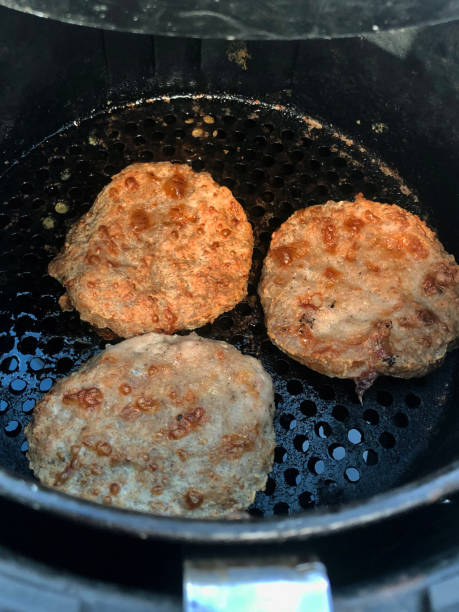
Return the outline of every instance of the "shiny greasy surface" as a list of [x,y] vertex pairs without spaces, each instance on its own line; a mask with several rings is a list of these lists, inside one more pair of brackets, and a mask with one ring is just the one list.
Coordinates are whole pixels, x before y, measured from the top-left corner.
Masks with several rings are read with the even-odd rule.
[[272,466],[275,441],[273,427],[274,399],[271,379],[256,359],[243,355],[226,343],[204,339],[194,334],[185,337],[146,334],[109,347],[67,378],[58,382],[36,407],[33,421],[25,431],[30,445],[28,455],[33,472],[43,483],[74,495],[106,504],[158,514],[198,517],[218,517],[244,510],[253,502],[256,491],[263,488]]
[[196,173],[187,165],[161,162],[130,165],[114,177],[98,196],[92,208],[69,231],[63,251],[50,263],[49,273],[63,284],[68,291],[61,301],[62,308],[75,307],[82,318],[101,330],[106,328],[121,337],[129,337],[150,331],[172,333],[177,330],[194,329],[214,320],[221,313],[231,309],[245,296],[252,255],[253,240],[251,227],[242,208],[228,188],[217,185],[207,172]]
[[274,233],[264,266],[259,290],[269,335],[276,345],[295,359],[321,373],[342,378],[354,378],[363,390],[382,374],[406,378],[423,375],[441,363],[448,349],[452,347],[459,334],[459,269],[452,255],[448,254],[434,234],[420,218],[397,206],[370,201],[359,194],[354,201],[329,202],[297,211]]
[[24,430],[37,404],[53,383],[77,368],[104,347],[104,341],[74,311],[62,311],[57,303],[63,287],[47,274],[47,267],[64,243],[68,231],[89,208],[111,177],[131,163],[156,160],[190,164],[195,171],[207,170],[218,184],[227,186],[242,205],[253,228],[255,243],[247,297],[232,310],[197,331],[199,335],[230,342],[244,353],[258,357],[274,381],[276,408],[274,423],[277,443],[273,468],[264,490],[258,492],[249,512],[255,516],[295,515],[313,507],[338,506],[354,500],[363,500],[447,464],[456,456],[451,424],[457,413],[458,350],[449,354],[442,366],[423,378],[403,379],[381,376],[365,394],[363,405],[358,402],[352,381],[324,377],[289,357],[269,341],[257,292],[261,269],[273,233],[295,210],[332,200],[348,200],[361,191],[371,199],[395,203],[426,218],[429,226],[437,228],[440,239],[448,238],[447,221],[429,199],[420,206],[413,195],[379,160],[327,126],[311,128],[303,116],[289,113],[275,107],[227,98],[179,97],[117,109],[89,118],[48,139],[16,164],[1,180],[3,207],[0,216],[0,352],[0,465],[27,479],[33,478],[27,463]]

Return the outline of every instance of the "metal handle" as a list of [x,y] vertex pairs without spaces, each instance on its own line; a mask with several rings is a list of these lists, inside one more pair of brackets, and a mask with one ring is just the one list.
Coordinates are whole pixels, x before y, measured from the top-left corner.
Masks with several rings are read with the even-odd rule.
[[184,572],[184,612],[332,612],[332,603],[330,585],[324,564],[317,562],[298,563],[298,559],[266,560],[259,563],[255,560],[222,560],[209,559],[193,561],[185,561]]

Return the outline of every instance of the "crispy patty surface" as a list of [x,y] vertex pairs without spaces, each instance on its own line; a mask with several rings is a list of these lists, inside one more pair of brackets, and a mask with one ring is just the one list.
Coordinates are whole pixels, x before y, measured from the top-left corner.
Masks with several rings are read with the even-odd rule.
[[66,293],[60,301],[63,308],[77,308],[82,319],[101,329],[107,328],[123,338],[151,331],[171,333],[177,330],[193,329],[212,321],[220,314],[232,308],[245,296],[251,263],[253,243],[252,229],[241,206],[226,187],[220,186],[206,172],[196,173],[188,165],[159,162],[134,164],[124,168],[100,193],[91,209],[68,232],[63,250],[49,265],[49,273],[64,285]]
[[296,360],[319,372],[333,377],[354,378],[361,393],[380,373],[405,378],[423,375],[441,362],[449,348],[453,348],[459,333],[459,269],[452,255],[448,254],[434,234],[420,218],[397,206],[370,201],[359,194],[354,201],[331,202],[296,211],[273,235],[269,251],[265,260],[259,290],[269,336],[279,348]]
[[257,359],[244,355],[227,343],[204,339],[194,334],[183,337],[149,333],[109,347],[67,378],[60,380],[35,408],[33,421],[26,429],[29,446],[28,456],[31,468],[40,481],[67,493],[102,503],[155,514],[212,517],[224,516],[247,508],[253,500],[256,491],[263,488],[272,465],[275,440],[272,421],[274,409],[272,381]]

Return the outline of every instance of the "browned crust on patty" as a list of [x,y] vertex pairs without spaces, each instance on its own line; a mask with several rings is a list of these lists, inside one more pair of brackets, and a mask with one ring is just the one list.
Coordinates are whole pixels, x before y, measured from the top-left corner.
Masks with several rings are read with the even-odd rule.
[[329,376],[361,380],[364,389],[379,374],[408,378],[423,375],[441,363],[448,349],[453,348],[459,333],[459,269],[452,255],[448,254],[434,234],[420,218],[397,206],[369,201],[359,194],[354,201],[329,202],[297,211],[275,232],[264,265],[259,290],[270,338],[279,348],[298,361],[317,371]]
[[69,230],[63,250],[49,265],[49,273],[63,284],[67,292],[64,306],[71,305],[78,310],[82,319],[101,329],[108,328],[121,337],[129,337],[149,331],[172,333],[177,330],[193,329],[212,321],[220,314],[234,307],[246,295],[253,245],[252,230],[244,211],[228,189],[215,183],[208,173],[196,173],[187,165],[160,162],[131,164],[114,177],[98,196],[92,208]]
[[89,361],[76,372],[58,382],[36,406],[32,423],[26,428],[30,466],[41,482],[64,492],[97,502],[155,514],[207,517],[225,516],[246,509],[253,501],[256,491],[263,488],[272,465],[275,441],[273,426],[274,399],[271,379],[257,360],[243,355],[229,344],[201,338],[193,333],[188,336],[168,336],[150,333],[120,343],[107,349]]

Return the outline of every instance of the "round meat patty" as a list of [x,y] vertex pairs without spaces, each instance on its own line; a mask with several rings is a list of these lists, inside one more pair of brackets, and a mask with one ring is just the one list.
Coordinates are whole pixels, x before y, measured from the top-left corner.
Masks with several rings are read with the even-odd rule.
[[194,329],[214,320],[220,314],[234,307],[246,294],[252,255],[253,241],[252,229],[241,206],[226,187],[218,186],[207,172],[197,173],[186,165],[159,162],[132,164],[117,174],[98,196],[92,208],[69,230],[63,250],[49,265],[49,273],[63,284],[67,292],[61,299],[63,309],[75,307],[82,318],[101,330],[107,328],[121,337],[129,337],[150,331],[172,333],[177,330]]
[[448,254],[434,234],[421,219],[398,206],[369,201],[359,194],[353,202],[332,202],[296,211],[274,234],[264,265],[259,291],[270,338],[284,352],[312,369],[332,377],[355,378],[359,395],[381,374],[405,378],[423,375],[441,363],[448,349],[453,347],[459,333],[459,269],[452,255]]
[[253,501],[256,491],[263,488],[272,465],[275,440],[273,426],[274,399],[271,379],[257,360],[244,355],[226,343],[204,339],[194,334],[184,337],[149,333],[109,347],[67,378],[60,380],[36,407],[33,420],[26,430],[29,446],[28,456],[32,470],[41,482],[65,492],[94,501],[135,510],[167,515],[186,515],[192,517],[213,517],[224,516],[247,508]]

